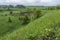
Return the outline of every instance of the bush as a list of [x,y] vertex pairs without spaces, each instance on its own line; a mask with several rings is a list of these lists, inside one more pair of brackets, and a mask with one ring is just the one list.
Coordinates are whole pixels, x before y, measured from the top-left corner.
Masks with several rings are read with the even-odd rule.
[[14,12],[10,11],[10,15],[12,15],[12,13]]
[[4,15],[7,16],[7,14]]
[[21,20],[20,16],[19,19],[20,20]]
[[11,18],[9,16],[8,21],[8,22],[12,22]]
[[41,14],[41,10],[36,10],[34,15],[37,19],[38,18],[42,16]]
[[30,20],[26,14],[24,20],[23,18],[23,23],[22,24],[24,25],[29,23],[30,21]]

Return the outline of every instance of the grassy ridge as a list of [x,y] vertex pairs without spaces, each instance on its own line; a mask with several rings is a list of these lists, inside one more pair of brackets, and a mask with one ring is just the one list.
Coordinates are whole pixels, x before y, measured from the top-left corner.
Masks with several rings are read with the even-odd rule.
[[[2,37],[0,40],[29,40],[30,39],[30,40],[33,40],[33,39],[35,40],[41,38],[43,35],[44,37],[49,34],[49,32],[51,32],[54,31],[54,28],[53,28],[54,27],[53,25],[58,24],[60,22],[60,12],[58,11],[56,12],[55,10],[54,12],[50,12],[47,14],[39,19],[38,19],[33,22],[32,22],[25,27],[17,30],[10,34],[8,34],[6,36]],[[58,34],[59,34],[60,37],[59,31],[60,31],[59,28],[56,26],[58,30],[56,30],[56,36],[58,36]],[[31,37],[33,37],[31,38]],[[58,33],[58,34],[57,33]]]

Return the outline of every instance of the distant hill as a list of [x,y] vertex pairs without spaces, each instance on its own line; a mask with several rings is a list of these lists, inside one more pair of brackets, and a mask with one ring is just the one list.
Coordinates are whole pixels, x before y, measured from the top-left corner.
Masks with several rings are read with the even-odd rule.
[[0,5],[0,7],[5,8],[15,8],[13,7],[20,8],[25,8],[25,6],[23,5],[15,5],[17,6],[11,5]]

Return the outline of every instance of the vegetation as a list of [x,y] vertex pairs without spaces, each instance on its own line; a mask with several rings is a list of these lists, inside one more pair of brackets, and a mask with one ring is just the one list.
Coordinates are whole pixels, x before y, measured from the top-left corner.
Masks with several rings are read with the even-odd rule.
[[23,23],[21,24],[25,25],[23,24],[27,24],[31,21],[30,20],[26,14],[24,20],[23,18]]
[[29,6],[19,5],[14,6],[12,5],[6,6],[7,5],[3,6],[0,6],[0,40],[60,40],[60,6],[52,6],[50,7],[51,6],[42,7],[38,6],[40,7]]
[[8,22],[12,22],[11,18],[9,16]]
[[35,13],[34,17],[35,15],[36,17],[37,18],[38,18],[42,16],[41,13],[41,11],[40,10],[36,10]]

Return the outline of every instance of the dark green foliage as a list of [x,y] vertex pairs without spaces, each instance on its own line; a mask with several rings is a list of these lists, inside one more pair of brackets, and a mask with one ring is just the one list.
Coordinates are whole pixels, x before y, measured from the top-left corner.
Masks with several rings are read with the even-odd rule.
[[41,14],[41,11],[37,11],[37,15],[36,18],[39,18]]
[[10,11],[10,15],[12,15],[12,13],[14,12]]
[[0,10],[1,13],[3,10]]
[[4,15],[7,16],[7,14]]
[[12,21],[10,17],[8,18],[8,22],[10,22],[11,24]]
[[46,9],[51,10],[55,10],[55,7],[49,7]]
[[30,21],[30,20],[26,14],[24,20],[23,18],[23,23],[22,24],[24,25],[29,23]]
[[17,18],[20,20],[18,21],[23,21],[24,18],[22,17]]
[[20,20],[21,20],[20,16],[19,19]]
[[36,16],[36,18],[38,18],[42,16],[41,14],[41,10],[36,10],[34,16]]
[[1,16],[3,16],[2,14]]
[[60,6],[56,6],[56,9],[59,10],[60,8]]

